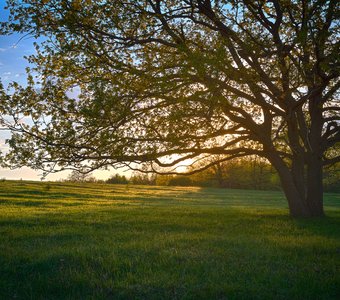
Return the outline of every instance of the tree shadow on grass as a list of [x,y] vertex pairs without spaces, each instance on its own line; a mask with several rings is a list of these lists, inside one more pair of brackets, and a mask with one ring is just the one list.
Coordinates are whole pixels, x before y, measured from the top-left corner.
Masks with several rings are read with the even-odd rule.
[[0,200],[0,206],[3,205],[11,205],[20,206],[31,207],[48,206],[52,204],[51,202],[38,200],[32,201],[25,201],[13,200],[15,201],[7,200]]
[[[112,220],[100,225],[96,234],[81,228],[82,221],[65,222],[67,232],[55,232],[51,237],[51,232],[34,236],[22,236],[26,241],[19,239],[20,243],[11,242],[10,260],[0,255],[0,298],[9,299],[15,296],[19,299],[196,299],[288,299],[335,298],[336,289],[334,273],[327,265],[311,262],[316,258],[310,250],[292,245],[281,246],[270,240],[262,241],[249,229],[255,225],[249,223],[249,216],[239,216],[234,219],[239,222],[241,230],[232,229],[213,232],[210,228],[198,228],[192,224],[173,224],[166,222],[159,224],[156,219],[142,225],[139,231],[131,231],[128,226],[142,220],[132,220],[118,227]],[[23,245],[34,244],[32,254],[23,252]],[[107,228],[113,228],[123,233],[123,237],[119,237]],[[20,227],[20,224],[6,222],[13,225]],[[288,221],[285,217],[280,221]]]
[[[111,264],[119,270],[109,269],[95,258],[88,255],[84,258],[78,258],[73,255],[60,255],[51,255],[43,259],[38,259],[33,262],[21,261],[21,265],[16,265],[10,269],[3,269],[0,275],[0,298],[3,299],[178,299],[178,297],[187,293],[185,288],[178,282],[174,282],[168,275],[166,270],[159,271],[157,275],[161,274],[170,281],[156,282],[149,273],[135,275],[127,268],[128,264],[124,263]],[[143,281],[143,275],[150,276],[152,279],[150,283],[138,282],[138,279]]]

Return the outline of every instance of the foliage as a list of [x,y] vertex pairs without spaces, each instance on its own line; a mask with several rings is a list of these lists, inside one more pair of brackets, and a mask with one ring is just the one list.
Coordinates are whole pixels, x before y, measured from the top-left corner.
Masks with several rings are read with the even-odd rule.
[[125,184],[129,183],[129,182],[125,175],[122,175],[117,174],[113,175],[108,179],[104,182],[111,184]]
[[87,173],[82,173],[76,170],[73,170],[68,176],[66,180],[66,181],[73,182],[94,182],[96,181],[95,177],[94,177]]
[[169,186],[192,186],[193,184],[192,180],[189,177],[185,176],[175,176],[171,178],[168,183]]
[[[13,83],[11,92],[1,91],[2,126],[12,129],[12,137],[9,142],[11,149],[5,160],[12,167],[26,165],[48,171],[65,169],[70,166],[88,171],[109,166],[133,166],[144,161],[159,173],[161,168],[173,167],[189,159],[199,160],[210,155],[220,155],[220,162],[239,157],[257,155],[269,160],[278,173],[293,216],[323,216],[322,195],[322,166],[339,161],[340,126],[339,121],[339,1],[334,0],[318,1],[277,0],[267,1],[153,0],[103,1],[77,1],[55,0],[16,1],[10,0],[7,4],[11,10],[10,20],[2,25],[2,33],[21,32],[45,37],[45,42],[36,46],[37,54],[29,57],[40,77],[38,90],[32,76],[26,88]],[[69,92],[76,87],[79,91],[78,97],[72,97]]]
[[156,177],[155,184],[158,186],[167,186],[169,185],[169,181],[175,176],[173,175],[157,175]]
[[156,178],[155,174],[150,174],[136,171],[135,173],[134,171],[129,180],[129,181],[131,184],[140,185],[154,185],[156,180]]
[[[276,190],[281,188],[275,171],[269,163],[255,157],[251,157],[249,158],[242,158],[217,164],[201,172],[189,176],[169,175],[158,175],[156,181],[157,185],[191,186],[217,187],[224,188],[249,189],[270,190]],[[213,157],[208,160],[211,161],[219,158]],[[208,162],[203,162],[204,164]]]
[[340,281],[338,269],[340,241],[339,194],[325,194],[326,219],[293,220],[287,216],[287,206],[281,192],[269,192],[213,189],[133,186],[116,186],[112,192],[112,185],[87,183],[52,183],[49,191],[45,191],[45,183],[8,180],[0,185],[0,218],[1,222],[0,247],[0,299],[235,299],[337,299]]
[[325,170],[324,177],[324,181],[325,191],[336,192],[340,192],[340,163],[337,163],[337,164],[330,166]]
[[[215,164],[210,168],[201,173],[199,173],[192,175],[192,180],[197,184],[203,186],[209,186],[246,189],[258,189],[262,190],[271,189],[276,189],[280,188],[277,178],[277,174],[271,165],[267,161],[255,156],[253,157],[236,159],[232,161],[221,162]],[[220,158],[217,157],[208,158],[210,163]]]

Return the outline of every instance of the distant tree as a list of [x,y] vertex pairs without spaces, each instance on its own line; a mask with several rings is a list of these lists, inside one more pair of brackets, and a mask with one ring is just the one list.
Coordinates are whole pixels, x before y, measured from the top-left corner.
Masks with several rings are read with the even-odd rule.
[[[199,164],[203,166],[208,165],[212,165],[211,167],[199,172],[190,175],[191,180],[194,185],[210,187],[224,187],[226,186],[225,182],[227,174],[225,173],[226,171],[225,164],[226,166],[227,162],[220,162],[221,157],[217,156],[210,156],[209,158],[202,160]],[[188,168],[189,172],[193,171],[198,166],[193,167],[189,166]]]
[[125,175],[122,175],[117,174],[113,175],[108,179],[104,182],[111,184],[125,184],[129,183],[129,182]]
[[91,176],[91,175],[86,173],[82,173],[76,170],[73,170],[68,176],[66,180],[66,181],[75,182],[94,182],[96,181],[95,177]]
[[[206,161],[200,162],[204,165],[213,163],[213,167],[207,169],[202,172],[192,175],[191,178],[194,185],[226,187],[229,188],[254,189],[277,189],[278,185],[275,179],[276,172],[273,169],[269,162],[259,157],[253,156],[235,159],[233,161],[219,162],[220,157],[216,156],[211,156],[206,163]],[[214,160],[218,162],[214,164]]]
[[173,175],[169,175],[163,174],[165,175],[158,175],[156,176],[155,185],[162,186],[167,186],[169,185],[169,181],[175,176]]
[[324,180],[325,190],[331,192],[340,192],[340,163],[339,163],[332,165],[327,168],[326,169],[324,175]]
[[[8,0],[11,12],[9,21],[1,25],[3,34],[18,32],[44,37],[44,42],[36,47],[38,54],[28,57],[40,79],[39,91],[32,77],[28,77],[28,87],[12,84],[10,92],[1,91],[0,111],[3,116],[1,125],[13,130],[6,161],[13,167],[26,165],[48,171],[65,169],[69,166],[89,170],[110,166],[119,166],[147,162],[155,169],[176,166],[182,161],[218,154],[222,157],[219,162],[251,155],[263,156],[277,170],[292,216],[323,216],[323,167],[340,161],[339,88],[339,1],[335,0],[253,0],[214,1],[210,0],[119,0],[115,1],[43,0]],[[75,86],[81,90],[76,100],[68,92]],[[31,122],[23,122],[22,116],[31,117]]]
[[268,189],[273,188],[271,185],[271,176],[272,178],[271,166],[267,163],[263,161],[257,159],[253,157],[252,159],[240,159],[235,161],[229,162],[224,165],[226,177],[225,176],[224,186],[232,188],[260,189]]
[[155,185],[156,181],[156,175],[151,173],[145,173],[138,171],[134,171],[136,172],[133,172],[129,180],[130,183],[138,185]]
[[193,183],[190,177],[181,175],[176,175],[178,176],[174,176],[169,180],[167,185],[172,186],[192,186],[193,184]]

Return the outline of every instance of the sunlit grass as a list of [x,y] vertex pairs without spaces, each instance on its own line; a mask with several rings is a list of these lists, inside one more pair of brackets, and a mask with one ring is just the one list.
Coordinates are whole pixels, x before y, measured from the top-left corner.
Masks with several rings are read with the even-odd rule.
[[289,217],[286,203],[282,194],[278,192],[162,187],[86,184],[44,183],[14,181],[0,182],[0,299],[230,299],[335,299],[339,298],[340,214],[340,194],[328,194],[325,198],[326,218],[313,220],[294,220]]

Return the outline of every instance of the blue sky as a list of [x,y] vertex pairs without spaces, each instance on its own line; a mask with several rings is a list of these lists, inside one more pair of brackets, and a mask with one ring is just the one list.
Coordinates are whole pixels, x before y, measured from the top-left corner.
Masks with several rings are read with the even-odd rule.
[[[23,37],[23,35],[18,34],[14,34],[9,36],[0,36],[0,78],[5,87],[12,81],[15,81],[21,84],[25,85],[26,81],[26,74],[25,69],[29,66],[28,62],[23,57],[35,53],[35,49],[33,45],[35,39],[31,37]],[[32,170],[28,168],[24,168],[13,170],[4,169],[0,168],[0,178],[32,180],[40,180],[41,176],[40,177],[41,172]],[[0,21],[6,21],[8,16],[8,11],[4,9],[6,0],[0,0]],[[0,150],[4,150],[6,148],[5,139],[9,137],[9,132],[0,131]],[[56,180],[67,177],[70,172],[59,172],[61,173],[52,174],[47,177],[47,180]],[[93,175],[98,178],[103,179],[108,178],[111,174],[117,172],[103,171],[96,171]]]
[[[35,52],[33,44],[34,40],[32,37],[23,37],[23,35],[18,34],[14,34],[9,36],[0,36],[0,72],[1,80],[6,87],[10,81],[16,81],[21,83],[25,83],[25,69],[28,65],[28,63],[23,57],[31,54]],[[5,5],[5,0],[0,0],[0,21],[6,21],[8,16],[8,11],[4,9]]]

